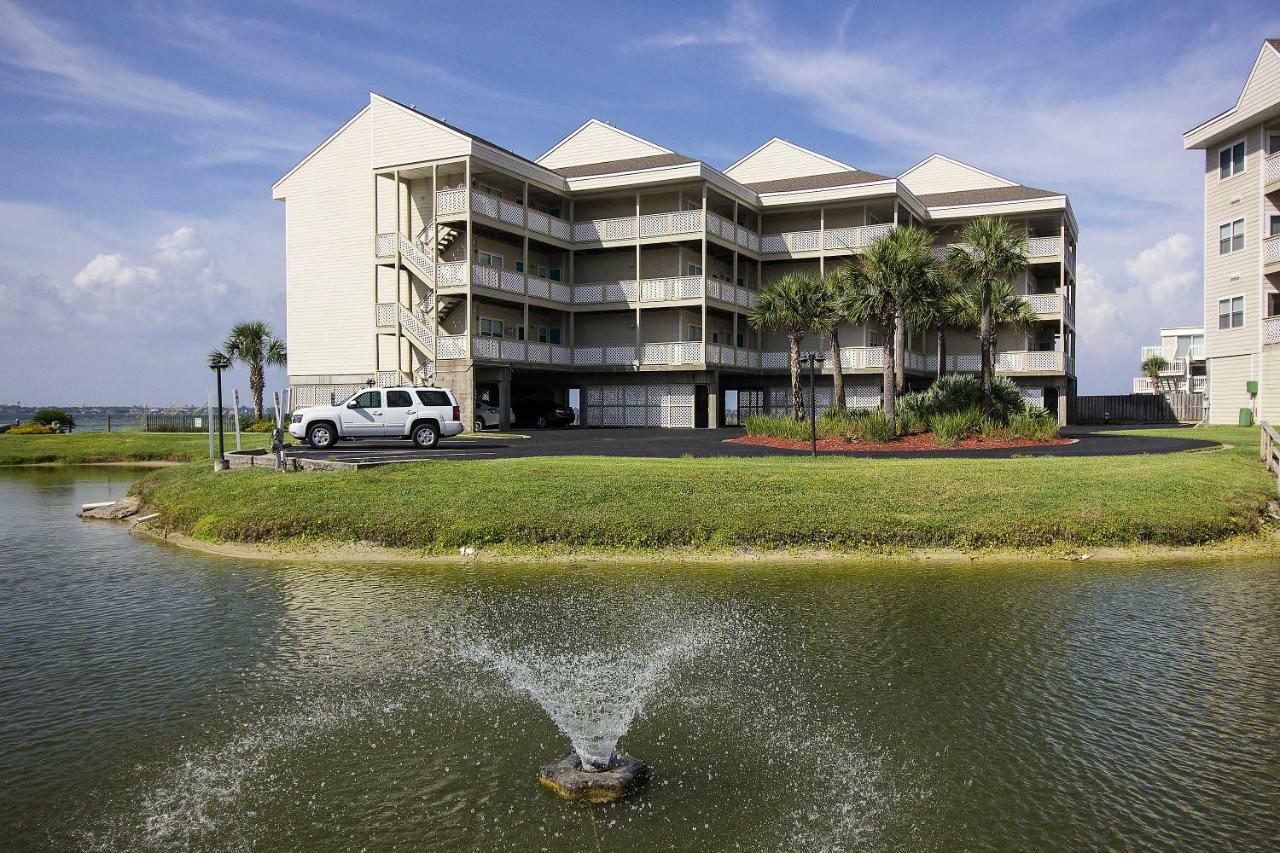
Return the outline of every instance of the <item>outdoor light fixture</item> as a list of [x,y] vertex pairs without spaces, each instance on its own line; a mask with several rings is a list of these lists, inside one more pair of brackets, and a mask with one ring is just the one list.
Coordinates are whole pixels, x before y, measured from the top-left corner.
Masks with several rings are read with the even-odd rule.
[[824,363],[825,359],[822,354],[810,351],[802,356],[808,362],[809,374],[809,407],[811,430],[811,456],[817,457],[816,436],[816,413],[815,390],[815,367],[820,366]]
[[224,470],[227,466],[224,451],[224,424],[222,382],[222,372],[231,366],[230,358],[220,352],[216,351],[209,354],[208,365],[215,372],[217,385],[218,411],[218,457],[215,463],[215,470]]

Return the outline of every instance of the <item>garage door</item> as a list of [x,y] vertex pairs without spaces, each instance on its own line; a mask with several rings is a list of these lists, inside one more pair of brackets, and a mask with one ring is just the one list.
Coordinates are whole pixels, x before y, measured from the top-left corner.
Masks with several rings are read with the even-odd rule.
[[690,385],[626,385],[588,386],[584,388],[584,402],[583,425],[596,427],[605,426],[694,427],[694,386]]

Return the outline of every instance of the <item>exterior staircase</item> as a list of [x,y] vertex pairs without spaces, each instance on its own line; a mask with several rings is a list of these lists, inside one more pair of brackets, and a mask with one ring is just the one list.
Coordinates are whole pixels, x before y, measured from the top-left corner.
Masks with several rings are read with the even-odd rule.
[[459,230],[445,225],[437,230],[435,220],[431,219],[419,232],[415,240],[410,240],[402,235],[397,235],[402,265],[419,281],[419,290],[426,290],[426,295],[420,300],[416,311],[397,303],[399,325],[412,346],[417,349],[422,363],[416,372],[416,379],[428,381],[435,376],[435,326],[446,318],[463,299],[454,295],[439,300],[432,288],[435,264],[441,255],[459,236]]

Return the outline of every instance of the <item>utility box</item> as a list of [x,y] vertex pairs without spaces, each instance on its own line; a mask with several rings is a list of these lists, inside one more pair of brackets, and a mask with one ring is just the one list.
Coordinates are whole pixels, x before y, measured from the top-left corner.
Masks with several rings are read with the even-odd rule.
[[1251,395],[1257,395],[1258,391],[1258,380],[1247,380],[1247,392]]
[[1249,427],[1253,425],[1253,414],[1250,408],[1245,407],[1239,410],[1239,426]]

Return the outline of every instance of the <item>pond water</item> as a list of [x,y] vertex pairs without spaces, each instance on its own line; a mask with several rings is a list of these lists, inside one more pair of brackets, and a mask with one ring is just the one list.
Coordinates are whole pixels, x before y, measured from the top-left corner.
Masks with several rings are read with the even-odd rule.
[[[521,568],[288,565],[209,557],[132,537],[118,525],[77,521],[79,504],[121,496],[137,473],[119,469],[0,471],[0,845],[7,849],[312,849],[640,850],[1269,848],[1280,836],[1280,564],[1266,563],[1115,566],[1057,563],[1016,566],[879,564],[653,568],[548,565]],[[594,809],[564,804],[536,784],[537,768],[571,751],[558,723],[584,741],[621,735],[619,748],[654,765],[652,784],[630,800]]]

